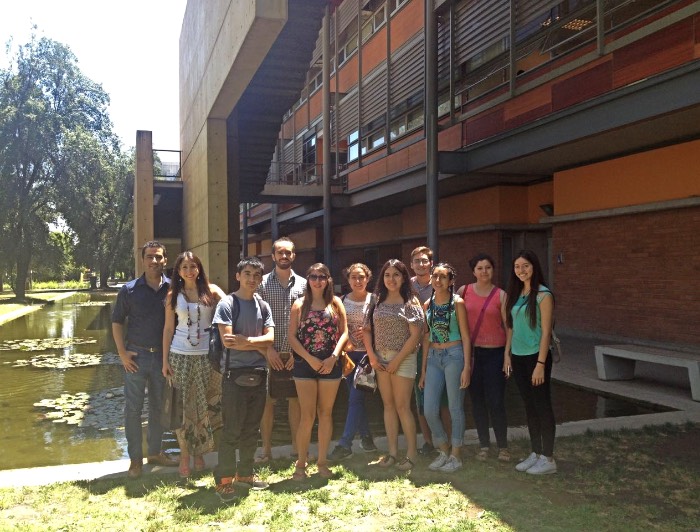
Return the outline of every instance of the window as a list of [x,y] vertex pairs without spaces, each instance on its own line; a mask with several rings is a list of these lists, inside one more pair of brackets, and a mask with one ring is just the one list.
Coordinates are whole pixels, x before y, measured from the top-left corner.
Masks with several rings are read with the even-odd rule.
[[351,162],[357,159],[359,155],[359,132],[356,130],[347,137],[348,150],[347,153],[347,161]]
[[338,54],[338,64],[340,65],[346,61],[358,48],[358,35],[356,32],[346,43],[340,50]]
[[383,128],[382,129],[371,134],[362,140],[362,154],[364,155],[373,150],[378,148],[382,146],[386,143],[385,138],[385,134]]
[[362,43],[364,42],[386,22],[386,5],[382,4],[375,12],[373,5],[378,2],[368,2],[363,9],[363,15],[364,21],[361,32]]
[[390,139],[393,141],[410,132],[422,127],[424,123],[424,118],[423,107],[421,106],[399,117],[392,122],[390,126]]
[[[444,116],[450,112],[449,95],[449,90],[440,95],[438,99],[438,117]],[[461,94],[456,94],[454,100],[454,109],[461,107],[462,98]]]
[[410,0],[389,0],[390,4],[390,11],[392,14],[401,7],[405,4]]
[[304,139],[302,147],[302,162],[303,164],[302,173],[307,183],[316,176],[316,133],[314,131]]

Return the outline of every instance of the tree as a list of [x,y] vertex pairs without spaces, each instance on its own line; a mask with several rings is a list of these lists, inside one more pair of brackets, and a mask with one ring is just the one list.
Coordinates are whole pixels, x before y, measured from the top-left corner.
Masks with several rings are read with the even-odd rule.
[[60,197],[58,207],[64,219],[78,238],[74,250],[76,261],[99,273],[100,286],[106,289],[108,277],[121,257],[131,256],[132,234],[132,206],[134,177],[133,170],[134,166],[133,155],[123,155],[113,146],[107,146],[89,132],[80,127],[66,136],[65,148],[65,178],[59,183]]
[[49,233],[49,224],[56,221],[57,185],[66,175],[69,166],[65,156],[66,139],[70,132],[80,129],[106,145],[115,143],[107,110],[110,99],[100,86],[83,75],[77,66],[77,59],[67,46],[49,39],[32,37],[31,41],[19,48],[10,68],[0,71],[0,189],[2,193],[0,204],[4,209],[0,223],[2,231],[2,255],[13,257],[16,269],[13,289],[18,299],[24,299],[27,274],[37,243],[46,243]]

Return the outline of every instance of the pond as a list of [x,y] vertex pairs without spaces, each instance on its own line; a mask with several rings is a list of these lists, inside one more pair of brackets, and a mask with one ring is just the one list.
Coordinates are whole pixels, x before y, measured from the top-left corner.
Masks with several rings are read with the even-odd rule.
[[[116,294],[80,293],[0,326],[0,418],[3,428],[0,440],[3,456],[0,469],[8,469],[121,459],[127,457],[123,423],[122,368],[115,351],[111,330],[111,306]],[[648,413],[664,409],[600,395],[556,383],[552,388],[557,422]],[[507,387],[507,408],[510,426],[525,425],[524,411],[513,382]],[[289,444],[290,436],[284,401],[279,401],[275,411],[275,421],[274,445]],[[342,434],[347,404],[347,390],[343,381],[334,410],[334,439]],[[383,435],[382,409],[379,394],[368,396],[371,429],[375,435]],[[171,435],[165,435],[164,448],[173,448],[177,445]],[[469,403],[466,399],[467,428],[473,428]]]

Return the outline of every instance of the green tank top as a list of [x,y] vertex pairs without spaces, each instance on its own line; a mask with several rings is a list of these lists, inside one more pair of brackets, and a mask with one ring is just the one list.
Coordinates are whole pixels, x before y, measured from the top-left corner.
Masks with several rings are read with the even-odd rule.
[[536,327],[533,329],[530,324],[530,320],[527,311],[527,296],[520,296],[511,310],[511,314],[513,321],[513,331],[511,345],[511,354],[520,356],[531,355],[539,352],[539,347],[542,334],[541,323],[541,315],[539,305],[543,298],[550,294],[551,298],[551,292],[545,285],[540,285],[537,297],[537,320]]

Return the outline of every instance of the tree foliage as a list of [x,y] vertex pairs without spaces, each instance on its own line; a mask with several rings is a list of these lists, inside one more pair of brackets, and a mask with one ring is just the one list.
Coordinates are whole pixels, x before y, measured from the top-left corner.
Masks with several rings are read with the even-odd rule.
[[49,230],[61,214],[77,237],[76,250],[80,261],[106,272],[111,265],[110,256],[121,251],[120,246],[130,229],[131,188],[133,180],[128,157],[122,155],[107,112],[109,98],[100,85],[87,78],[77,66],[77,59],[67,46],[50,39],[33,36],[31,41],[18,49],[10,67],[0,72],[0,240],[3,260],[12,259],[15,275],[14,290],[18,298],[24,298],[27,273],[37,251],[50,245]]

